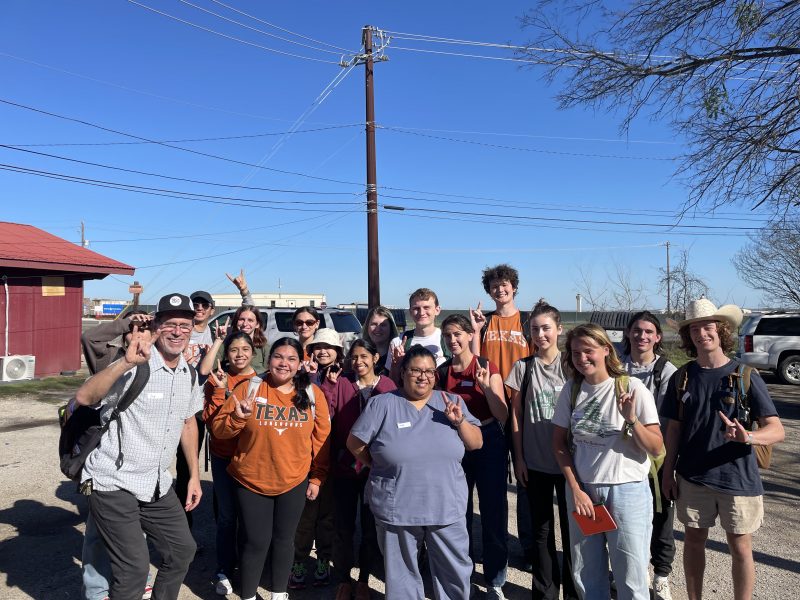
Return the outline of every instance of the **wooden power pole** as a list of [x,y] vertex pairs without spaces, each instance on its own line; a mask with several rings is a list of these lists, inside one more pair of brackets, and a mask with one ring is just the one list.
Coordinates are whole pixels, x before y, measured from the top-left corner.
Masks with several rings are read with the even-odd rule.
[[370,309],[380,305],[379,247],[378,240],[378,204],[376,162],[375,122],[374,99],[372,30],[371,26],[364,26],[363,31],[366,101],[366,145],[367,179],[367,230],[368,252],[368,305]]
[[666,248],[666,274],[667,292],[666,313],[669,315],[671,312],[671,284],[670,261],[670,243],[668,240],[665,244]]

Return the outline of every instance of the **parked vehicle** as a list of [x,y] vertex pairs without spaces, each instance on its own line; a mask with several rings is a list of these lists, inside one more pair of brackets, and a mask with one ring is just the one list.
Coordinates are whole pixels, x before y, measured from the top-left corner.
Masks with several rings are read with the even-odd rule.
[[751,313],[741,326],[737,356],[742,362],[755,368],[775,372],[784,383],[800,386],[800,312],[775,312],[773,313]]
[[[346,310],[330,309],[317,309],[321,316],[320,328],[329,328],[337,332],[341,339],[346,354],[351,343],[361,335],[361,324],[352,312]],[[292,317],[296,308],[259,308],[266,321],[266,326],[264,334],[270,345],[282,337],[297,337],[293,330]],[[224,323],[227,318],[232,318],[236,310],[227,310],[213,316],[210,325],[213,332],[216,322]]]

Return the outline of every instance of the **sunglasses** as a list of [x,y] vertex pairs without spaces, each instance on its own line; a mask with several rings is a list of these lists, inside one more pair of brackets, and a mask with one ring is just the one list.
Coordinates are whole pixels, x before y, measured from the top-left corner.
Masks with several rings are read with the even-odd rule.
[[209,303],[201,301],[196,301],[192,303],[195,309],[199,308],[206,309],[210,308],[211,306]]
[[299,327],[303,325],[307,327],[311,327],[318,322],[315,320],[295,320],[294,322],[295,326]]

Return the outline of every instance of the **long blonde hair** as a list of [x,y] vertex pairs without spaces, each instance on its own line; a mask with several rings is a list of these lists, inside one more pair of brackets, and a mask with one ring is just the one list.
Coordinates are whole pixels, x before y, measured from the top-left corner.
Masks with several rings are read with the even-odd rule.
[[566,340],[566,348],[563,356],[563,366],[568,375],[568,378],[577,379],[582,379],[583,375],[576,369],[572,359],[572,344],[576,339],[581,337],[590,339],[600,346],[605,346],[609,351],[605,359],[605,365],[608,375],[613,378],[627,374],[619,359],[614,346],[603,328],[595,324],[589,323],[579,325],[568,332]]

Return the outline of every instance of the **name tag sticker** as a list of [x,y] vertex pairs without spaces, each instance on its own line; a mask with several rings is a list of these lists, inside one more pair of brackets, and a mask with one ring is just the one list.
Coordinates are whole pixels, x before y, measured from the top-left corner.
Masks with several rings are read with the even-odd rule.
[[155,392],[148,392],[147,396],[149,400],[158,400],[163,399],[163,393]]
[[555,386],[554,389],[557,392],[561,392],[564,386],[562,385],[557,385],[559,386]]
[[411,423],[409,422],[403,422],[397,424],[398,429],[410,428],[411,427]]
[[511,332],[510,332],[512,336],[522,336],[522,332],[521,331],[517,331],[511,330]]
[[690,396],[689,392],[685,392],[681,399],[681,402],[686,403]]

